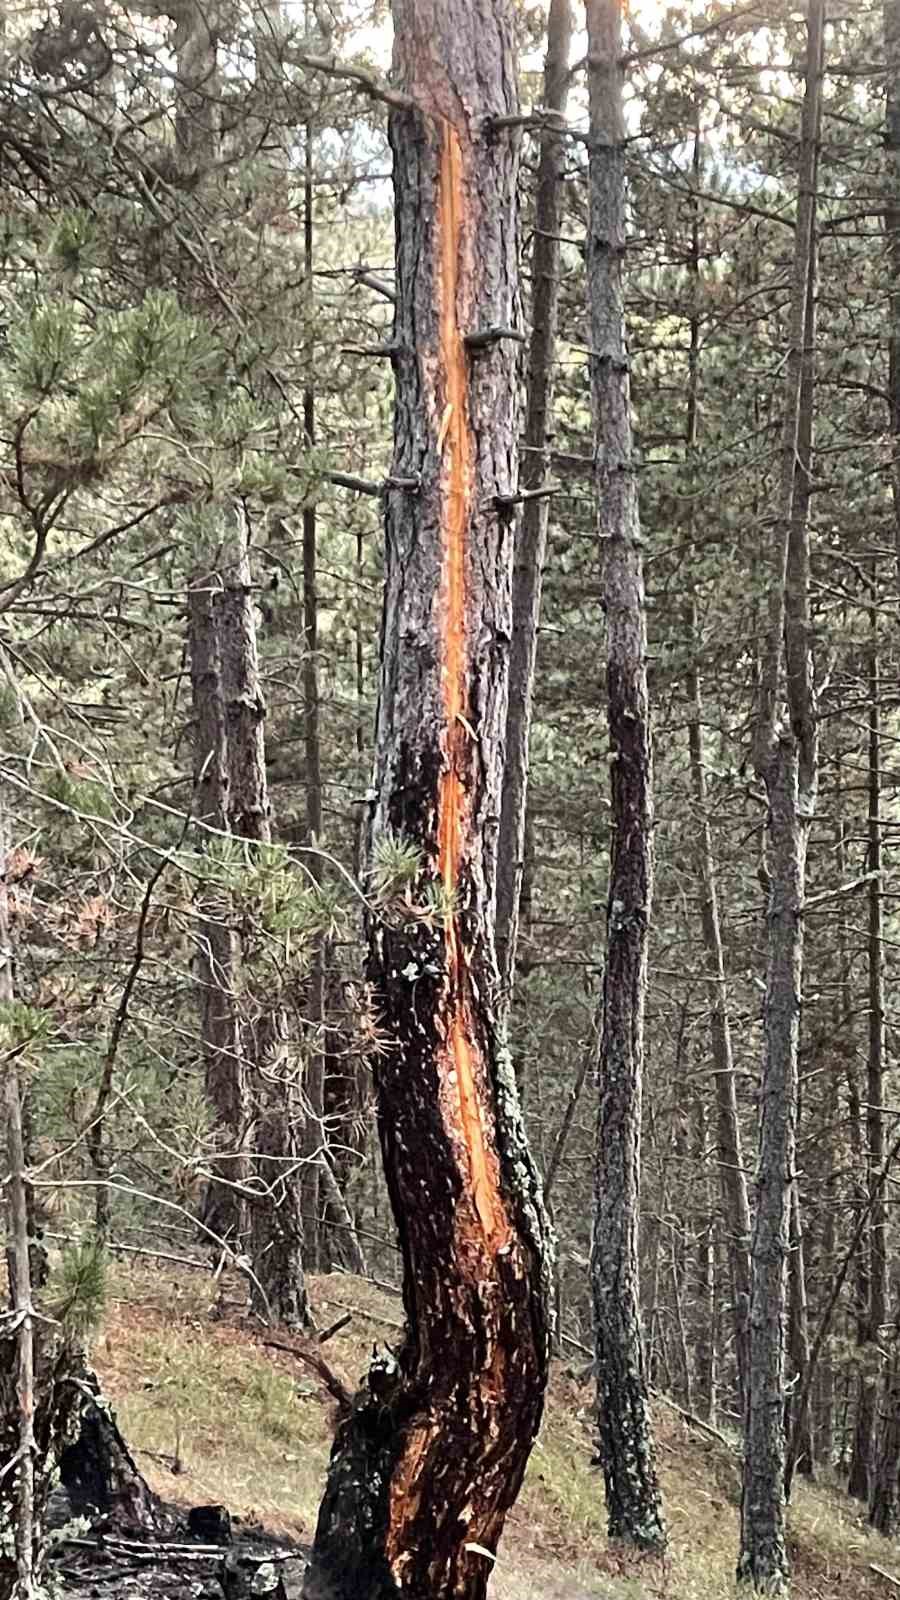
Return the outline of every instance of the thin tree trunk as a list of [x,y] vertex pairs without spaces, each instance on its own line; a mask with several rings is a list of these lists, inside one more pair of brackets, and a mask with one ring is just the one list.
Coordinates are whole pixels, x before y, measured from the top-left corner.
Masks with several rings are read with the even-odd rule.
[[[843,1060],[851,1061],[854,1047],[849,959],[844,918],[839,916],[837,936],[837,980],[833,1018],[830,1029],[832,1051],[826,1113],[827,1137],[821,1152],[824,1215],[820,1247],[819,1281],[824,1286],[832,1281],[835,1273],[838,1235],[840,1164],[838,1157],[841,1134],[841,1088],[844,1077]],[[836,1362],[830,1348],[825,1348],[817,1375],[816,1440],[818,1457],[831,1466],[835,1461],[837,1389]],[[835,832],[835,866],[837,882],[846,880],[846,823],[843,813],[843,775],[839,759],[835,785],[837,818]]]
[[896,560],[900,570],[900,0],[883,0],[883,17],[885,76],[885,111],[886,197],[884,209],[884,226],[886,239],[889,312],[888,358],[889,362],[889,417],[892,465],[892,491],[894,512]]
[[[877,606],[873,603],[870,613],[868,740],[868,872],[873,875],[868,886],[868,1046],[866,1127],[867,1140],[866,1161],[867,1187],[871,1205],[868,1239],[868,1300],[866,1318],[866,1345],[872,1356],[862,1372],[850,1482],[860,1499],[865,1497],[861,1490],[868,1489],[871,1516],[884,1496],[884,1487],[873,1476],[880,1374],[875,1359],[884,1333],[888,1304],[887,1209],[883,1195],[873,1189],[884,1159],[884,1110],[885,1038],[883,952],[883,904],[881,822],[881,770],[880,683]],[[889,1428],[881,1442],[890,1450],[893,1444]],[[876,598],[876,585],[873,577],[873,602]]]
[[515,113],[512,10],[505,0],[394,0],[395,66],[411,107],[392,114],[397,252],[395,480],[418,480],[417,493],[394,486],[387,498],[386,583],[372,828],[375,859],[415,846],[421,866],[410,892],[432,910],[426,917],[372,916],[368,974],[390,1045],[376,1062],[377,1107],[386,1178],[401,1245],[407,1333],[399,1352],[374,1360],[365,1386],[337,1433],[304,1593],[330,1600],[483,1600],[507,1511],[517,1495],[541,1413],[549,1352],[549,1248],[539,1184],[525,1143],[514,1078],[498,1029],[493,929],[496,827],[500,803],[512,550],[509,498],[516,493],[516,345],[501,335],[516,319],[516,140],[489,120]]
[[[240,1042],[237,993],[239,955],[229,899],[204,887],[198,899],[198,943],[197,968],[206,1094],[213,1117],[215,1149],[209,1164],[213,1176],[207,1185],[200,1206],[200,1219],[216,1236],[238,1243],[246,1221],[239,1190],[244,1173],[241,1150],[247,1123],[246,1092]],[[197,819],[211,827],[225,830],[226,769],[224,711],[221,695],[221,672],[213,597],[221,582],[216,560],[198,557],[188,584],[188,631],[192,700],[194,807]],[[177,68],[175,102],[175,144],[178,163],[193,184],[212,167],[218,143],[217,5],[187,0],[179,9],[175,37]]]
[[[265,1298],[259,1309],[290,1328],[306,1326],[311,1322],[304,1277],[304,1239],[299,1176],[304,1160],[298,1141],[302,1127],[299,1063],[290,1047],[285,1005],[277,994],[258,991],[245,950],[242,971],[241,1052],[245,1065],[249,1114],[252,1120],[247,1142],[254,1179],[250,1213],[251,1255],[255,1276]],[[263,846],[271,842],[271,816],[265,762],[265,707],[260,676],[246,525],[238,511],[228,561],[223,567],[223,586],[215,601],[216,630],[220,657],[226,757],[225,822],[231,835]]]
[[610,1535],[649,1548],[664,1548],[666,1533],[655,1463],[640,1322],[638,1259],[641,1113],[647,949],[652,892],[652,765],[646,674],[646,632],[637,485],[632,448],[629,375],[624,326],[623,265],[625,246],[625,145],[619,0],[587,0],[590,117],[589,215],[587,268],[596,472],[607,627],[606,668],[612,811],[595,1179],[595,1216],[591,1267],[598,1381],[599,1435]]
[[894,1538],[900,1531],[900,1362],[896,1347],[886,1368],[878,1420],[877,1447],[873,1472],[869,1516],[870,1525],[885,1537]]
[[577,1070],[575,1079],[570,1089],[561,1121],[547,1163],[543,1184],[545,1202],[548,1203],[563,1159],[584,1085],[597,1053],[597,1030],[593,1029],[591,1042],[586,1046]]
[[691,665],[688,672],[690,769],[696,806],[695,823],[701,890],[701,924],[712,990],[710,1009],[710,1035],[716,1114],[716,1156],[731,1285],[732,1316],[741,1410],[745,1404],[748,1386],[750,1278],[750,1209],[737,1105],[736,1084],[715,862],[713,854],[702,730],[703,715],[697,657],[696,611],[692,602],[690,630],[693,642]]
[[[761,678],[753,763],[767,793],[770,883],[767,916],[767,959],[757,1204],[751,1254],[750,1357],[738,1579],[774,1594],[787,1590],[789,1563],[785,1529],[785,1475],[788,1464],[784,1427],[785,1296],[796,1135],[797,1064],[803,945],[803,912],[807,839],[815,803],[817,779],[817,727],[810,649],[808,528],[806,518],[795,514],[794,495],[804,365],[813,361],[810,287],[814,282],[816,188],[824,30],[824,0],[809,0],[806,72],[782,436],[781,470],[774,536],[770,630]],[[785,677],[790,718],[779,720],[779,706]]]
[[[308,1123],[305,1151],[310,1158],[304,1167],[301,1185],[301,1201],[306,1227],[310,1270],[328,1269],[326,1242],[322,1221],[320,1191],[326,1134],[324,1116],[326,953],[323,940],[317,937],[307,989],[308,1048],[304,1090]],[[317,527],[317,511],[312,502],[303,508],[303,723],[304,735],[307,845],[321,845],[322,827],[322,787],[318,658]],[[304,266],[311,326],[315,327],[313,304],[314,233],[312,125],[307,121],[304,133]],[[316,437],[316,396],[311,381],[303,395],[304,429],[307,448],[314,448]],[[317,882],[320,876],[317,857],[310,857],[309,868]]]
[[[17,1422],[11,1451],[3,1456],[4,1468],[17,1461],[15,1468],[9,1475],[9,1490],[0,1497],[0,1508],[12,1513],[11,1526],[14,1533],[15,1569],[22,1600],[32,1595],[41,1564],[36,1522],[35,1441],[35,1319],[32,1294],[20,1071],[15,1059],[5,1066],[4,1109],[6,1124],[6,1152],[9,1174],[9,1258],[14,1269],[10,1275],[13,1288],[11,1329],[4,1338],[16,1350],[15,1408],[10,1403],[11,1396],[4,1394],[4,1433],[11,1422],[10,1411]],[[13,960],[3,928],[3,1004],[12,1001],[11,969]],[[9,1552],[0,1544],[0,1595],[4,1592],[3,1568],[12,1565]]]
[[[505,762],[497,868],[496,936],[502,1003],[508,1013],[514,988],[520,900],[524,863],[529,747],[543,575],[551,501],[545,497],[524,502],[513,573],[513,610]],[[551,127],[542,133],[536,185],[532,259],[531,331],[521,481],[525,491],[540,489],[545,481],[552,428],[552,405],[559,291],[561,222],[567,139]],[[571,0],[551,0],[547,25],[547,41],[542,106],[564,124],[570,79],[569,60],[573,26]]]
[[[3,1107],[7,1208],[7,1254],[11,1307],[0,1321],[0,1600],[31,1600],[39,1594],[46,1546],[45,1512],[61,1440],[70,1426],[76,1402],[76,1391],[67,1381],[66,1351],[53,1322],[39,1315],[33,1299],[39,1286],[32,1267],[39,1260],[31,1236],[28,1170],[23,1118],[23,1083],[28,1043],[16,1040],[11,1024],[3,1038]],[[5,816],[0,810],[0,1008],[10,1016],[16,998],[6,876],[7,841]]]
[[[864,1502],[868,1501],[869,1477],[869,1452],[873,1423],[873,1393],[864,1371],[865,1356],[869,1335],[870,1276],[870,1253],[865,1243],[857,1254],[855,1265],[855,1301],[856,1345],[859,1356],[855,1385],[854,1425],[848,1472],[847,1492],[850,1497]],[[853,1172],[859,1175],[852,1184],[857,1207],[865,1206],[867,1187],[862,1175],[866,1172],[865,1143],[862,1133],[862,1105],[856,1063],[851,1060],[847,1067],[848,1090],[848,1126]]]
[[[789,1401],[785,1413],[788,1456],[786,1463],[786,1496],[795,1470],[808,1479],[814,1478],[815,1457],[809,1404],[798,1409],[796,1402],[797,1389],[806,1394],[805,1382],[809,1357],[808,1314],[803,1226],[796,1177],[792,1187],[790,1225],[790,1250],[788,1260],[788,1351],[792,1367],[793,1401]],[[792,509],[792,549],[805,547],[810,504],[814,423],[814,361],[816,338],[816,251],[814,244],[808,255],[804,347],[801,369]],[[801,585],[807,582],[793,553],[789,558],[788,586],[799,577]],[[807,617],[803,623],[804,633],[808,636]],[[812,818],[806,818],[807,831]],[[790,610],[789,596],[785,606]],[[800,1112],[798,1090],[798,1121]]]
[[704,1099],[697,1094],[694,1105],[694,1117],[696,1166],[701,1178],[697,1185],[699,1207],[695,1213],[696,1297],[693,1308],[694,1393],[699,1414],[713,1423],[716,1410],[717,1371],[716,1366],[716,1329],[717,1307],[715,1247],[715,1209],[712,1183],[709,1168],[707,1107]]
[[[199,986],[206,1097],[215,1119],[214,1136],[217,1148],[209,1164],[214,1175],[207,1185],[201,1207],[201,1220],[217,1237],[238,1239],[245,1227],[239,1191],[243,1173],[242,1148],[247,1123],[246,1090],[237,1016],[237,940],[228,898],[206,885],[198,895],[197,981]],[[225,734],[220,662],[212,596],[219,583],[218,575],[201,566],[193,574],[188,593],[189,654],[193,713],[193,785],[195,814],[201,823],[224,831],[225,757]]]
[[[792,1450],[797,1449],[791,1464],[791,1469],[811,1481],[815,1476],[815,1455],[809,1404],[800,1407],[798,1397],[802,1392],[809,1363],[808,1311],[803,1231],[799,1196],[796,1180],[792,1188],[790,1230],[788,1348],[792,1371],[791,1380],[793,1401],[789,1400],[786,1412],[786,1433]],[[795,1405],[797,1414],[796,1441],[792,1421]]]

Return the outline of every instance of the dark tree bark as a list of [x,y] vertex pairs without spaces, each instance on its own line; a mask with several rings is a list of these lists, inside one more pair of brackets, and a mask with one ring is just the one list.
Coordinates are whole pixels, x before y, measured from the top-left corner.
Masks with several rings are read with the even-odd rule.
[[[809,1404],[799,1405],[809,1362],[809,1339],[804,1240],[799,1194],[795,1181],[792,1192],[790,1226],[788,1349],[792,1370],[791,1377],[792,1395],[786,1410],[786,1433],[792,1455],[791,1470],[810,1480],[815,1477],[815,1453]],[[796,1427],[794,1422],[796,1406]]]
[[391,488],[387,498],[386,582],[372,831],[374,851],[415,845],[421,865],[412,893],[425,914],[395,909],[369,925],[369,978],[391,1045],[376,1064],[377,1111],[387,1183],[401,1246],[407,1333],[400,1350],[377,1361],[336,1437],[305,1593],[330,1600],[482,1600],[508,1509],[517,1495],[542,1409],[549,1348],[549,1243],[538,1181],[525,1141],[513,1073],[498,1032],[493,907],[509,638],[512,532],[509,499],[516,494],[516,345],[487,333],[516,321],[516,139],[489,122],[516,109],[511,6],[503,0],[394,0],[397,84],[416,104],[391,116],[397,236],[395,477],[419,489]]
[[889,306],[889,333],[888,338],[890,430],[892,458],[892,490],[894,510],[896,559],[900,569],[900,0],[883,0],[883,19],[886,99],[885,104],[886,196],[884,211],[884,226],[886,239]]
[[[201,1205],[202,1223],[219,1237],[237,1239],[245,1228],[238,1188],[244,1176],[242,1149],[247,1121],[245,1077],[240,1047],[236,992],[238,959],[237,940],[230,911],[222,896],[205,889],[198,897],[197,979],[199,988],[206,1096],[214,1114],[217,1151],[209,1165],[223,1181],[210,1180]],[[225,830],[224,800],[226,783],[224,707],[221,684],[221,666],[212,595],[219,584],[218,574],[200,568],[194,572],[188,594],[188,629],[193,718],[193,781],[195,814],[200,822],[215,829]]]
[[[221,1235],[245,1232],[248,1201],[254,1296],[260,1311],[292,1328],[309,1324],[303,1268],[303,1236],[299,1176],[302,1160],[298,1146],[300,1100],[297,1065],[289,1049],[285,1008],[278,995],[255,993],[248,947],[252,934],[237,930],[230,895],[222,894],[202,925],[200,969],[203,1039],[210,1100],[219,1124],[218,1137],[229,1153],[216,1159],[222,1181],[210,1183],[201,1212],[205,1227]],[[194,702],[196,804],[199,815],[233,837],[264,845],[272,841],[264,739],[265,703],[261,687],[244,507],[223,497],[221,547],[192,584],[189,605],[192,687]],[[220,144],[217,49],[219,9],[187,0],[177,13],[176,146],[181,166],[201,174],[214,163]],[[279,32],[279,7],[271,5],[259,44],[258,67],[271,95]],[[270,161],[274,182],[284,181],[286,144],[282,133]]]
[[[247,1124],[246,1095],[237,1013],[238,945],[230,907],[221,895],[203,893],[197,898],[199,918],[197,968],[206,1093],[214,1119],[215,1150],[209,1168],[224,1181],[208,1181],[199,1211],[203,1225],[218,1237],[237,1241],[247,1224],[238,1190],[244,1176],[242,1146]],[[188,635],[192,699],[194,805],[197,819],[216,829],[227,829],[225,806],[227,780],[224,714],[214,596],[222,581],[215,557],[199,560],[191,576],[188,593]],[[212,166],[218,142],[217,6],[186,0],[172,11],[176,19],[175,147],[179,167],[194,183]]]
[[[497,868],[496,936],[502,1003],[508,1011],[514,986],[520,901],[524,864],[529,740],[550,501],[545,497],[526,500],[518,533],[513,578],[513,606],[505,764]],[[521,480],[524,490],[538,490],[545,481],[552,428],[553,377],[558,312],[563,175],[566,156],[566,139],[551,127],[543,133],[536,181],[532,273],[531,330]],[[564,119],[570,81],[569,60],[573,23],[571,0],[551,0],[547,26],[547,43],[542,106],[562,123]]]
[[[694,661],[687,676],[690,699],[689,745],[692,786],[697,805],[696,829],[698,862],[701,885],[701,920],[706,956],[712,982],[710,1009],[710,1044],[715,1075],[716,1145],[718,1176],[725,1227],[725,1239],[731,1286],[732,1316],[739,1389],[743,1401],[747,1394],[750,1285],[750,1210],[738,1114],[733,1053],[715,863],[712,844],[702,730],[702,706],[699,675]],[[697,648],[695,611],[692,605],[691,620],[695,657]]]
[[869,1510],[869,1524],[886,1537],[895,1538],[900,1531],[900,1361],[895,1350],[886,1368],[878,1419],[877,1444]]
[[599,1065],[599,1107],[595,1177],[595,1215],[591,1269],[594,1308],[600,1442],[610,1535],[650,1548],[663,1548],[667,1539],[655,1464],[642,1344],[637,1250],[640,1177],[640,1142],[647,948],[652,891],[652,764],[646,672],[646,631],[637,484],[632,445],[629,372],[624,327],[623,264],[625,245],[625,145],[619,0],[587,0],[590,118],[589,216],[587,267],[596,475],[607,629],[606,664],[612,807],[606,955]]
[[698,1093],[694,1104],[695,1157],[700,1179],[697,1185],[697,1207],[693,1210],[692,1231],[695,1242],[695,1287],[691,1306],[692,1322],[693,1390],[698,1413],[712,1423],[715,1419],[717,1403],[717,1344],[718,1298],[716,1274],[716,1212],[709,1157],[708,1115],[705,1100]]
[[93,1519],[99,1516],[119,1528],[149,1532],[159,1529],[162,1521],[159,1503],[140,1472],[120,1431],[111,1407],[102,1394],[98,1379],[85,1362],[72,1362],[72,1379],[77,1382],[77,1399],[80,1422],[77,1433],[62,1451],[59,1460],[60,1480],[67,1493],[73,1514]]
[[[317,939],[309,978],[307,1010],[310,1038],[305,1087],[308,1121],[305,1150],[308,1158],[301,1179],[301,1204],[305,1220],[310,1270],[329,1265],[324,1258],[325,1238],[321,1220],[322,1203],[320,1192],[325,1143],[324,1096],[325,1053],[324,1048],[326,954],[323,939]],[[307,843],[311,846],[322,843],[322,786],[318,654],[317,521],[316,505],[308,504],[303,509],[303,722],[305,765]],[[313,204],[312,127],[308,121],[304,134],[304,262],[310,322],[314,327],[313,304],[314,225]],[[304,425],[307,447],[313,449],[316,435],[316,393],[310,382],[303,396]],[[319,876],[317,857],[310,857],[309,868],[316,880]],[[310,370],[314,364],[310,349]]]
[[[55,1322],[41,1315],[36,1302],[46,1266],[46,1253],[34,1244],[24,1129],[22,1052],[12,1051],[4,1066],[2,1108],[4,1129],[3,1150],[7,1197],[7,1254],[11,1305],[0,1327],[0,1600],[27,1600],[39,1592],[46,1551],[46,1511],[58,1455],[77,1410],[77,1390],[69,1380],[70,1351]],[[0,811],[0,1005],[8,1009],[15,998],[6,873],[5,817]]]
[[[757,1204],[751,1251],[750,1358],[738,1579],[773,1594],[786,1590],[789,1566],[785,1529],[785,1475],[788,1464],[784,1426],[786,1277],[796,1139],[797,1064],[802,966],[806,850],[817,787],[817,729],[809,612],[809,551],[807,518],[796,513],[794,498],[804,364],[813,362],[810,288],[814,281],[816,188],[824,30],[824,0],[809,0],[807,55],[782,433],[781,469],[773,539],[770,628],[761,679],[753,759],[768,800],[769,886],[767,917],[767,959]],[[785,680],[789,714],[778,715]]]
[[[247,1081],[249,1163],[253,1179],[250,1206],[250,1250],[260,1311],[288,1327],[309,1326],[310,1316],[304,1273],[304,1236],[299,1177],[303,1160],[299,1145],[302,1130],[300,1064],[291,1048],[285,1007],[280,997],[254,983],[250,961],[243,961],[240,1049]],[[271,815],[265,761],[265,704],[261,683],[246,526],[238,514],[229,562],[223,566],[223,586],[214,603],[220,660],[226,755],[225,820],[229,833],[259,845],[271,843]]]
[[[690,601],[688,630],[691,658],[687,676],[689,760],[692,790],[696,804],[696,845],[700,890],[701,926],[710,980],[710,1041],[714,1072],[716,1124],[716,1163],[725,1227],[725,1241],[731,1289],[732,1320],[740,1409],[746,1404],[748,1364],[748,1321],[750,1290],[750,1211],[737,1102],[727,982],[721,930],[716,864],[714,855],[703,736],[703,708],[699,661],[701,645],[696,603]],[[689,266],[693,291],[689,327],[688,378],[685,421],[686,507],[686,535],[693,538],[698,504],[696,462],[699,434],[701,375],[700,267],[701,251],[699,194],[702,168],[701,106],[699,96],[695,99],[695,124],[692,157],[693,185]]]
[[[868,1038],[866,1128],[866,1181],[870,1205],[865,1342],[873,1358],[880,1347],[888,1312],[887,1207],[882,1192],[875,1187],[884,1159],[885,999],[883,961],[883,885],[882,881],[880,675],[877,604],[870,607],[870,641],[868,667],[868,872],[873,875],[868,886],[867,974],[868,980]],[[872,1474],[880,1374],[874,1361],[867,1363],[861,1378],[849,1489],[859,1498],[870,1498],[870,1510],[874,1510],[876,1486]],[[873,578],[873,601],[877,599]]]

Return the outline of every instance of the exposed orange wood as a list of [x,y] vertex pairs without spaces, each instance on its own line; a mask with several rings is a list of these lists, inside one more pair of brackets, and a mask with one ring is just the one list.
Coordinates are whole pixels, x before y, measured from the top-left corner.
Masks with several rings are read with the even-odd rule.
[[460,769],[468,737],[468,668],[465,625],[467,540],[473,475],[473,450],[468,411],[468,363],[459,316],[460,262],[464,242],[465,202],[462,150],[457,132],[447,121],[443,122],[438,201],[440,346],[440,368],[445,387],[439,446],[443,456],[443,492],[442,525],[444,540],[440,619],[443,648],[444,751],[446,766],[440,781],[438,801],[439,867],[447,899],[445,930],[448,975],[447,1080],[457,1104],[459,1125],[467,1155],[472,1202],[489,1250],[496,1252],[510,1235],[500,1192],[497,1156],[486,1138],[483,1099],[487,1091],[487,1073],[467,1017],[464,973],[455,903],[466,818],[466,793]]

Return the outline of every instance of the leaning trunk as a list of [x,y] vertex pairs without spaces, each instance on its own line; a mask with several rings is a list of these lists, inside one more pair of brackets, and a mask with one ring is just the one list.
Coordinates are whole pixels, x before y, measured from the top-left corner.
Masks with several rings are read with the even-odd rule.
[[516,317],[515,139],[490,121],[515,113],[511,6],[504,0],[394,0],[396,63],[405,97],[392,116],[397,242],[395,454],[387,508],[386,576],[371,848],[382,881],[391,861],[418,862],[414,883],[407,872],[369,926],[369,979],[388,1043],[376,1064],[377,1109],[387,1183],[401,1244],[407,1334],[399,1351],[374,1360],[364,1388],[336,1436],[305,1593],[330,1600],[483,1600],[508,1509],[517,1495],[540,1417],[548,1366],[548,1241],[540,1190],[524,1137],[511,1065],[498,1039],[493,897],[506,692],[517,424],[515,346],[504,334]]
[[652,768],[646,669],[646,627],[637,488],[631,433],[629,371],[626,351],[622,268],[625,246],[625,145],[619,0],[590,0],[587,7],[590,96],[590,209],[587,255],[593,413],[607,639],[606,669],[612,806],[606,954],[599,1067],[600,1094],[595,1175],[596,1204],[591,1269],[595,1325],[600,1451],[604,1474],[610,1535],[650,1548],[664,1547],[666,1535],[655,1465],[639,1309],[638,1242],[641,1113],[647,949],[652,890]]

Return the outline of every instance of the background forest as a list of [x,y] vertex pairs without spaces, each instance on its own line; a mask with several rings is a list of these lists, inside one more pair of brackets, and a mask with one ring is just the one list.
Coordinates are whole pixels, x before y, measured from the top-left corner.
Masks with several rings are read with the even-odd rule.
[[[390,8],[360,3],[65,0],[53,7],[6,3],[0,45],[0,785],[15,988],[3,991],[3,1049],[22,1066],[33,1198],[63,1286],[91,1278],[91,1243],[237,1263],[257,1312],[296,1329],[308,1324],[304,1274],[344,1270],[395,1285],[398,1254],[373,1119],[372,1072],[390,1044],[366,982],[361,913],[440,919],[442,906],[417,899],[418,856],[399,836],[367,851],[383,594],[384,502],[392,483],[394,247],[389,137]],[[715,1428],[740,1428],[760,1094],[766,964],[767,798],[752,753],[769,621],[772,530],[781,472],[807,37],[806,14],[782,0],[736,4],[631,0],[624,30],[628,239],[624,275],[646,596],[654,762],[656,875],[646,998],[639,1287],[648,1383]],[[828,16],[816,179],[818,279],[800,406],[795,488],[810,533],[809,631],[818,693],[819,795],[809,827],[797,1132],[788,1274],[787,1409],[800,1473],[838,1472],[883,1533],[900,1520],[900,1245],[895,1214],[900,1108],[892,1103],[898,922],[898,583],[900,540],[900,4],[860,1]],[[584,238],[588,222],[586,43],[578,6],[559,103],[546,99],[546,5],[514,7],[522,119],[519,181],[522,397],[539,356],[531,328],[548,273],[559,286],[549,422],[525,415],[518,519],[547,540],[533,689],[518,940],[506,972],[511,1046],[530,1140],[557,1234],[557,1342],[570,1355],[593,1347],[590,1275],[598,1022],[606,936],[610,809],[604,618],[594,479]],[[556,227],[536,216],[545,151],[553,145],[560,177]],[[553,110],[566,114],[567,136],[549,141]]]

